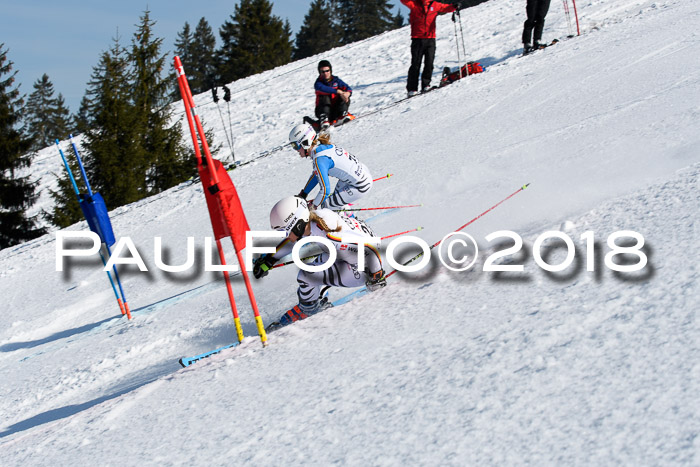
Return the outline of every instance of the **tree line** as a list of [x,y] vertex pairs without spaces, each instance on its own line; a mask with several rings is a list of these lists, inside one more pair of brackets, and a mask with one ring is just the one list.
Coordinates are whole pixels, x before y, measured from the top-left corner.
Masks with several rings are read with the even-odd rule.
[[[37,198],[36,183],[18,173],[29,168],[36,151],[51,145],[56,138],[65,139],[68,133],[82,134],[81,153],[93,190],[101,193],[110,209],[162,192],[196,174],[193,151],[185,145],[179,122],[172,124],[169,104],[180,96],[161,40],[153,35],[154,21],[146,9],[129,44],[124,45],[121,37],[116,37],[94,67],[78,112],[71,116],[61,93],[57,95],[47,73],[38,78],[28,98],[20,94],[6,49],[0,43],[0,249],[37,237],[45,232],[38,216],[59,227],[65,227],[83,219],[67,172],[58,176],[58,189],[50,191],[55,205],[50,211],[29,218],[27,212]],[[313,0],[294,41],[289,22],[272,14],[272,3],[268,0],[241,0],[219,30],[220,46],[206,18],[201,18],[193,31],[186,22],[174,43],[174,54],[179,55],[185,64],[193,93],[203,92],[219,84],[223,84],[403,26],[403,16],[390,13],[394,6],[386,0]]]

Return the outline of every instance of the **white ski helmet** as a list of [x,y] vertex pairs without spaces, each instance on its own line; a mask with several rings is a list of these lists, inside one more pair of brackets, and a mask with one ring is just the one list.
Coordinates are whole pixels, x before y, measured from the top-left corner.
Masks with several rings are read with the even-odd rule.
[[289,135],[289,140],[295,150],[302,148],[308,150],[311,146],[316,137],[316,132],[311,125],[304,123],[294,126]]
[[270,215],[270,224],[272,229],[285,232],[287,237],[293,232],[297,237],[301,237],[303,234],[309,221],[309,210],[306,201],[298,197],[291,196],[278,201],[272,209]]

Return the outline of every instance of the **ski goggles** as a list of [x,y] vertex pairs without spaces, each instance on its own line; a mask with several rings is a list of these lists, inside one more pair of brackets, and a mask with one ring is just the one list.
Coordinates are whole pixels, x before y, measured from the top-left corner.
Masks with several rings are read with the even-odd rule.
[[292,142],[291,145],[293,149],[298,151],[298,150],[303,148],[303,146],[298,142]]
[[305,219],[303,213],[305,209],[305,203],[304,208],[300,207],[290,218],[285,225],[281,226],[273,227],[276,230],[285,232],[285,235],[288,237],[290,233],[294,233],[297,237],[301,238],[303,235],[305,230],[308,223]]

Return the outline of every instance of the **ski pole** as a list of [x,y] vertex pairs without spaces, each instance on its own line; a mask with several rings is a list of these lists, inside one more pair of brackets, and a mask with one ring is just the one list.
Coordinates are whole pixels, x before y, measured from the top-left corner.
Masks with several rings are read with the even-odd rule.
[[578,17],[576,4],[575,0],[572,0],[573,5],[574,9],[575,16],[577,29],[577,35],[580,36],[580,32],[579,21]]
[[216,87],[212,87],[212,92],[213,100],[215,103],[218,110],[226,138],[229,147],[231,152],[232,157],[235,162],[235,157],[233,157],[233,151],[231,143],[228,132],[226,129],[224,118],[220,107],[218,103],[219,100]]
[[[388,179],[395,174],[387,174],[387,175],[374,179],[373,178],[373,182],[380,181],[378,180]],[[353,203],[349,203],[346,205],[350,206],[353,206]]]
[[365,208],[356,208],[346,209],[332,210],[336,212],[357,211],[365,211],[376,210],[395,209],[415,207],[420,207],[424,204],[416,204],[414,205],[392,206],[381,207]]
[[452,16],[452,20],[454,24],[455,34],[455,41],[457,53],[458,61],[457,59],[457,64],[459,71],[460,75],[460,79],[462,78],[461,59],[460,54],[458,37],[457,32],[456,16],[456,12],[453,12]]
[[[294,260],[292,260],[287,262],[278,264],[273,266],[271,269],[277,268],[292,264],[294,263]],[[300,258],[301,261],[305,261],[317,257],[320,253],[312,255],[302,258]]]
[[[385,236],[381,237],[381,240],[383,240],[416,231],[419,231],[423,229],[423,227],[417,227],[417,228],[398,233]],[[277,268],[289,265],[294,264],[293,260],[284,263],[276,264],[271,269]],[[312,255],[299,259],[302,261],[304,261],[315,258],[322,253],[318,253],[313,255]]]
[[466,57],[467,57],[466,48],[464,40],[464,36],[462,24],[461,19],[461,14],[459,8],[456,10],[459,21],[460,32],[462,44],[462,49],[464,53],[465,59],[465,63],[467,63],[466,68],[467,77],[470,76],[469,67],[467,61],[468,61]]
[[568,31],[569,33],[568,37],[573,37],[572,27],[571,22],[568,0],[563,0],[564,9],[565,13],[565,16],[567,20]]
[[[454,232],[458,232],[462,230],[480,218],[506,201],[522,191],[523,191],[530,185],[527,183],[511,194],[490,208],[486,210],[477,216],[454,231]],[[402,265],[405,266],[423,256],[424,252],[421,252],[408,260]],[[429,250],[431,250],[437,246],[442,242],[442,239],[429,247]],[[391,277],[390,276],[399,271],[395,269],[386,275],[386,278]]]
[[374,179],[373,182],[379,181],[377,180],[387,179],[394,175],[395,174],[387,174],[387,175]]
[[417,228],[394,234],[381,237],[381,240],[383,240],[394,237],[406,234],[407,233],[423,230],[423,227],[417,227]]
[[[231,112],[230,107],[231,93],[229,88],[225,85],[223,85],[224,95],[224,99],[227,103],[227,107],[229,123],[229,132],[230,130],[232,145],[234,140],[233,135],[231,119]],[[235,156],[233,152],[233,148],[231,149],[232,153],[233,160],[235,163]]]

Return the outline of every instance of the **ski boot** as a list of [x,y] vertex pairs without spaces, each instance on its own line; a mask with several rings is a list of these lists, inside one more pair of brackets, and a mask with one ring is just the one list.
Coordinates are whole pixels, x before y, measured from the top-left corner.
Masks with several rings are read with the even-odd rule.
[[321,131],[327,130],[330,126],[330,123],[327,115],[323,114],[319,116],[320,127]]
[[368,291],[373,292],[387,286],[384,270],[380,268],[380,270],[374,273],[366,272],[367,279],[365,284]]

